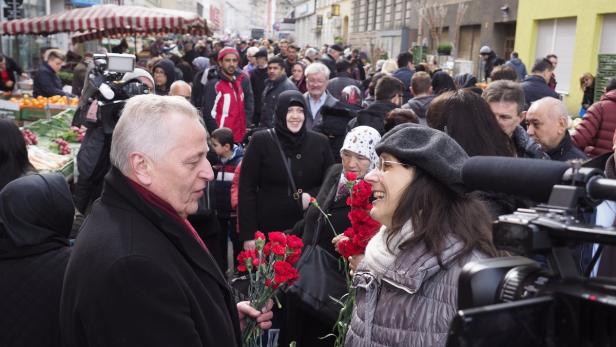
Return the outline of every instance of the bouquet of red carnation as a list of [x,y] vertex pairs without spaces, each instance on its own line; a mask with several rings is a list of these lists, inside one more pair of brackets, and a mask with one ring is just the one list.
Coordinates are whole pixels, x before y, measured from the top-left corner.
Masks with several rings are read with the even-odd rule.
[[380,227],[380,223],[376,222],[370,217],[369,212],[372,207],[370,200],[372,193],[371,185],[363,180],[353,181],[351,193],[347,200],[347,204],[352,208],[348,215],[351,226],[344,231],[346,238],[340,241],[337,246],[339,253],[345,258],[364,253],[367,245],[370,240],[376,233]]
[[[269,241],[266,241],[266,236],[258,230],[255,234],[256,248],[252,250],[246,250],[239,253],[238,258],[238,271],[247,272],[250,279],[249,294],[250,305],[261,312],[269,299],[273,298],[277,300],[275,294],[283,287],[287,287],[294,283],[299,277],[298,271],[294,268],[294,264],[299,260],[303,246],[303,242],[299,237],[281,232],[268,232]],[[261,329],[257,325],[255,320],[250,320],[242,335],[243,346],[260,346]]]

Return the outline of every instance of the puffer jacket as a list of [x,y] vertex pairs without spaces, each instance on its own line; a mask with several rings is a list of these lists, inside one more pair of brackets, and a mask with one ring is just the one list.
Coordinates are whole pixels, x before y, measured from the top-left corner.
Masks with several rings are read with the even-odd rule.
[[350,329],[347,334],[345,346],[349,347],[422,346],[445,346],[449,325],[457,310],[458,278],[464,264],[487,257],[477,250],[463,257],[460,261],[456,259],[463,247],[463,242],[451,236],[446,242],[442,256],[444,268],[439,267],[436,257],[421,244],[401,251],[393,264],[379,280],[367,268],[365,260],[361,262],[353,281],[357,289],[355,306],[352,316]]
[[612,151],[614,133],[616,129],[616,89],[606,93],[602,96],[600,101],[592,105],[588,110],[582,121],[578,126],[575,133],[572,138],[575,145],[591,157],[595,157]]

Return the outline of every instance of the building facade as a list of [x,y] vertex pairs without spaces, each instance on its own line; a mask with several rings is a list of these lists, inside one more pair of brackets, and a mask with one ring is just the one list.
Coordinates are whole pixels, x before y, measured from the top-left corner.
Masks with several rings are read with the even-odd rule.
[[381,0],[354,0],[349,43],[365,51],[370,55],[394,57],[400,52],[408,50],[414,44],[424,45],[428,47],[429,52],[435,52],[439,43],[451,43],[453,47],[452,55],[456,58],[474,61],[473,67],[478,65],[480,46],[489,45],[499,56],[508,57],[514,46],[517,15],[517,0]]
[[603,0],[591,0],[584,2],[583,7],[578,0],[546,0],[540,1],[520,0],[519,7],[515,49],[519,52],[521,58],[529,65],[536,59],[551,53],[557,54],[559,60],[555,73],[557,84],[556,89],[562,96],[571,114],[577,114],[580,107],[583,93],[579,86],[579,78],[585,71],[596,75],[598,64],[598,54],[616,54],[616,40],[613,35],[616,31],[616,2]]
[[296,5],[294,12],[295,20],[296,40],[299,45],[303,46],[308,45],[315,46],[330,45],[336,43],[343,44],[347,44],[349,39],[350,23],[350,18],[352,14],[353,0],[309,0]]

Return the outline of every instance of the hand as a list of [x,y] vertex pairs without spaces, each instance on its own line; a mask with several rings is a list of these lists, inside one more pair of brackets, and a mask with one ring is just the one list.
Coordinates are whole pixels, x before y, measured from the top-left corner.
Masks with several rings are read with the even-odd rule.
[[12,88],[14,83],[13,82],[12,80],[9,80],[5,83],[6,87]]
[[245,329],[247,324],[246,319],[247,316],[256,320],[258,324],[259,328],[265,330],[271,328],[272,324],[271,321],[273,317],[273,312],[271,311],[273,306],[273,301],[269,299],[264,308],[260,312],[251,306],[249,301],[243,301],[236,304],[240,321],[240,326],[241,330]]
[[243,246],[244,250],[251,250],[256,249],[256,244],[255,240],[246,240],[248,241],[244,241]]
[[24,72],[24,74],[23,72],[20,76],[20,80],[25,80],[30,79],[29,75],[28,74]]
[[350,273],[351,273],[352,276],[355,271],[356,271],[358,266],[363,259],[364,259],[364,255],[363,254],[352,256],[350,256],[348,257],[349,265],[351,269]]
[[305,211],[308,207],[310,202],[311,197],[310,194],[306,193],[302,193],[301,197],[302,201],[302,206]]
[[338,250],[338,243],[344,240],[349,240],[349,238],[343,234],[339,234],[332,239],[332,243],[333,243],[336,250]]

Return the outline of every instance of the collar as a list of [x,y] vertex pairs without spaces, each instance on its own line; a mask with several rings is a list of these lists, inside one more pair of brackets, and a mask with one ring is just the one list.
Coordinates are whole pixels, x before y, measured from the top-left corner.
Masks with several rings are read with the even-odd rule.
[[569,151],[573,145],[572,140],[568,132],[569,131],[566,131],[563,137],[558,145],[553,149],[546,151],[546,152],[552,159],[556,158],[560,158],[564,157],[565,153]]
[[319,99],[315,99],[309,94],[308,93],[309,100],[310,102],[319,103],[325,102],[326,99],[328,95],[327,91],[325,91],[321,96]]

